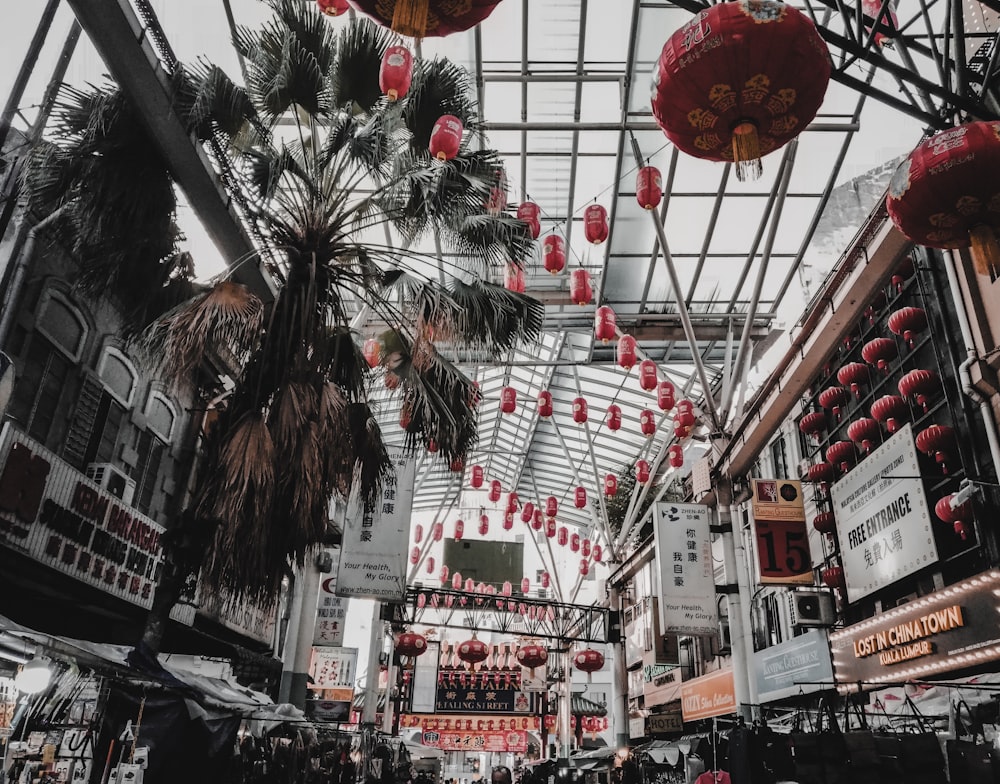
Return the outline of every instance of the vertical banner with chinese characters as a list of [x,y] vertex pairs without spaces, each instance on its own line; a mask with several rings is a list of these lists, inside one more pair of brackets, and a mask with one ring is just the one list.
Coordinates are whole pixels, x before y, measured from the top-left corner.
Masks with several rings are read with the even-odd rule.
[[678,632],[690,634],[708,634],[718,632],[718,623],[713,565],[712,560],[708,508],[702,505],[688,504],[658,503],[655,509],[654,531],[656,560],[660,568],[660,590],[659,607],[662,632]]
[[755,543],[760,584],[813,584],[812,562],[809,549],[801,482],[794,480],[752,479],[753,494],[751,502],[754,521]]
[[332,557],[331,574],[321,577],[317,602],[317,610],[314,628],[313,646],[342,646],[344,641],[344,631],[347,608],[349,600],[336,595],[336,576],[340,553],[336,548],[324,551]]
[[404,600],[407,554],[415,475],[415,458],[404,453],[402,449],[389,447],[388,451],[395,469],[394,475],[386,478],[378,501],[370,507],[353,500],[349,506],[344,526],[343,541],[337,576],[336,594],[340,596],[368,598],[389,601],[400,601]]

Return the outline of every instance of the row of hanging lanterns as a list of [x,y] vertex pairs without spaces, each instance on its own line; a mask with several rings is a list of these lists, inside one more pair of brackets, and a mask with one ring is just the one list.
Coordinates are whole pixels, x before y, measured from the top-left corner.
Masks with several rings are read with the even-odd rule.
[[[931,397],[941,391],[940,380],[936,372],[928,369],[914,369],[902,376],[896,385],[902,398],[888,395],[872,403],[871,415],[880,421],[896,420],[890,427],[890,433],[898,429],[899,420],[908,414],[908,406],[905,413],[901,410],[899,399],[905,404],[910,397],[927,412]],[[842,409],[850,401],[850,395],[845,387],[835,385],[824,389],[817,398],[821,407],[829,410],[835,419],[839,421]],[[860,398],[860,386],[868,384],[868,367],[860,363],[849,363],[838,371],[837,378],[841,383],[850,385],[852,391]],[[817,436],[826,426],[826,419],[817,412],[812,412],[818,415],[808,414],[799,422],[802,432]]]

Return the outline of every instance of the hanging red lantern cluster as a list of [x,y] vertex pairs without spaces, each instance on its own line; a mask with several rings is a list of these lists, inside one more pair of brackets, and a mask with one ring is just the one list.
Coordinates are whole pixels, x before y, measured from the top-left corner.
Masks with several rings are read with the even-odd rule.
[[954,532],[964,541],[967,539],[970,527],[974,519],[974,513],[971,501],[966,502],[953,508],[952,503],[955,494],[949,494],[938,500],[935,506],[935,515],[943,522],[952,524]]
[[851,470],[857,458],[857,453],[855,445],[852,441],[837,441],[830,445],[826,451],[826,459],[831,463],[837,465],[842,473],[846,473]]
[[624,334],[618,340],[616,355],[618,365],[626,370],[630,370],[635,365],[637,357],[637,341],[632,335]]
[[907,398],[912,397],[927,413],[930,396],[940,393],[941,387],[940,379],[934,371],[925,369],[915,369],[901,377],[898,383],[898,389],[901,395]]
[[837,471],[835,466],[829,462],[820,462],[809,466],[807,470],[807,477],[810,482],[818,483],[821,493],[825,495],[829,492],[829,483],[833,482],[837,477]]
[[832,386],[823,390],[820,394],[818,399],[821,406],[825,409],[829,409],[835,418],[839,421],[842,407],[850,400],[849,392],[843,387],[839,386]]
[[[915,307],[905,307],[892,313],[888,318],[887,325],[893,333],[902,337],[906,342],[909,348],[913,349],[916,336],[927,328],[928,323],[926,313],[923,309]],[[997,151],[1000,153],[1000,146]]]
[[538,407],[538,413],[541,418],[547,418],[552,416],[553,412],[553,401],[552,394],[547,390],[541,390],[538,395],[537,401]]
[[580,268],[573,270],[570,275],[570,297],[571,301],[580,306],[588,305],[593,299],[593,292],[590,274],[587,270]]
[[505,275],[504,284],[506,289],[515,293],[524,293],[526,289],[525,274],[522,268],[513,264],[508,264]]
[[688,400],[684,399],[677,403],[673,419],[674,434],[676,438],[683,439],[689,436],[692,428],[695,423],[695,417],[693,411],[693,404]]
[[565,247],[565,241],[561,235],[555,234],[548,234],[543,241],[542,250],[544,267],[549,273],[554,275],[560,273],[565,267],[566,262]]
[[379,82],[382,93],[386,95],[390,101],[395,101],[405,96],[409,89],[412,81],[413,57],[409,49],[401,45],[393,45],[386,48],[381,61],[379,76]]
[[588,418],[588,408],[587,401],[582,397],[575,397],[572,406],[573,417],[574,421],[579,424],[583,424],[587,422]]
[[462,121],[454,115],[444,115],[437,120],[432,130],[429,143],[429,149],[432,156],[439,160],[444,161],[453,159],[459,154],[464,128]]
[[679,444],[673,444],[668,449],[668,458],[670,466],[674,468],[681,468],[684,463],[684,458],[683,447]]
[[813,526],[816,531],[822,534],[833,534],[836,529],[836,522],[834,513],[827,511],[817,514],[813,519]]
[[650,481],[651,471],[651,467],[647,460],[642,459],[638,459],[635,467],[636,481],[640,484],[645,484]]
[[861,388],[870,384],[869,369],[865,363],[852,362],[845,365],[838,370],[837,374],[837,378],[840,383],[850,387],[851,392],[860,399],[861,393]]
[[915,444],[918,450],[934,458],[941,467],[944,474],[948,473],[947,463],[955,453],[957,444],[954,429],[949,426],[932,424],[916,435]]
[[875,365],[881,372],[888,373],[890,369],[889,363],[898,356],[898,349],[894,340],[882,337],[878,337],[870,341],[863,346],[861,353],[864,360],[871,365]]
[[608,408],[606,415],[606,422],[608,429],[614,432],[620,430],[622,423],[622,412],[620,407],[615,404],[611,404]]
[[860,445],[866,455],[872,450],[873,444],[877,441],[881,441],[881,430],[878,422],[871,418],[863,417],[849,424],[847,432],[849,438],[856,444]]
[[612,308],[608,306],[599,306],[595,312],[595,338],[606,344],[615,337],[616,331],[616,316]]
[[658,383],[657,388],[657,402],[658,408],[662,411],[668,411],[674,408],[675,404],[675,389],[673,384],[668,380],[663,380]]
[[651,410],[647,409],[642,409],[639,419],[641,432],[646,436],[650,437],[654,435],[656,430],[656,425],[655,416]]
[[983,275],[1000,266],[1000,249],[996,234],[1000,227],[1000,211],[996,208],[1000,199],[1000,121],[970,122],[938,133],[919,144],[901,164],[891,179],[886,200],[889,217],[903,234],[919,245],[940,248],[971,248],[977,272]]
[[587,241],[593,244],[601,244],[609,237],[608,215],[606,210],[602,205],[594,203],[587,206],[584,212],[584,220],[585,234]]
[[499,3],[499,0],[465,0],[458,2],[451,0],[354,0],[354,5],[381,25],[388,27],[401,35],[414,38],[441,37],[471,29],[488,17]]
[[484,469],[479,465],[474,465],[471,470],[470,477],[470,484],[472,488],[477,489],[481,488],[484,482]]
[[909,417],[909,406],[903,397],[893,395],[885,395],[872,403],[870,410],[872,417],[885,425],[890,434],[895,433]]
[[574,491],[574,504],[577,509],[582,509],[586,507],[587,497],[586,489],[581,486],[577,486]]
[[800,419],[799,426],[800,432],[811,437],[814,442],[818,441],[820,435],[825,431],[827,424],[826,414],[822,412],[809,412]]
[[333,16],[338,16],[348,11],[349,7],[347,0],[317,0],[317,5],[319,9],[324,15]]
[[516,217],[527,225],[532,239],[537,239],[540,234],[540,208],[535,202],[527,201],[519,205],[517,210]]
[[636,197],[640,206],[647,210],[652,210],[658,207],[662,199],[662,179],[660,171],[654,166],[644,166],[638,170],[636,184]]
[[831,70],[829,53],[813,22],[801,12],[776,0],[741,0],[709,6],[675,32],[666,42],[654,70],[652,104],[653,116],[672,143],[687,154],[709,160],[735,162],[738,180],[761,175],[760,157],[778,149],[800,133],[814,117],[824,98]]

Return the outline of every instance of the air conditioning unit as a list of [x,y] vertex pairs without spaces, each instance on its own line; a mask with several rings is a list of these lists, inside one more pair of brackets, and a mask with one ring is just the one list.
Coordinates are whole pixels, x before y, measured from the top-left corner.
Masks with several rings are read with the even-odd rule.
[[132,503],[136,486],[135,482],[120,469],[111,463],[94,463],[88,465],[85,472],[86,477],[114,496],[120,499],[123,503],[128,504]]
[[811,464],[810,459],[800,459],[798,466],[798,474],[800,479],[806,479],[808,475],[808,471]]
[[834,598],[831,593],[822,591],[789,591],[787,595],[789,603],[789,611],[790,621],[793,628],[831,627],[836,621],[836,612]]

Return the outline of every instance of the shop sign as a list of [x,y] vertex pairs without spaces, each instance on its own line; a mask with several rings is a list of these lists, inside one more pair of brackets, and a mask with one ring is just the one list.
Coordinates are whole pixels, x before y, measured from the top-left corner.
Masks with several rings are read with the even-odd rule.
[[832,487],[831,493],[849,602],[854,602],[936,562],[938,557],[911,427],[908,423]]
[[529,695],[515,688],[468,688],[457,685],[438,686],[435,708],[436,713],[530,713],[531,703]]
[[505,753],[503,752],[523,753],[527,752],[527,733],[522,731],[509,731],[505,732],[495,731],[456,732],[438,731],[423,731],[422,736],[423,745],[448,751],[489,752]]
[[645,719],[641,717],[629,717],[629,739],[639,739],[646,736],[646,728]]
[[644,703],[647,708],[673,702],[679,698],[682,672],[680,667],[656,663],[654,655],[647,652],[642,669]]
[[754,522],[754,544],[757,555],[758,579],[759,584],[814,584],[801,483],[796,480],[754,479],[752,483],[751,509]]
[[753,654],[753,669],[757,687],[758,699],[760,703],[768,702],[799,694],[804,694],[822,690],[829,687],[833,680],[833,672],[827,635],[821,630],[814,630]]
[[8,421],[0,434],[0,541],[45,565],[121,599],[147,609],[151,606],[155,586],[162,567],[161,537],[166,529],[98,486],[41,445],[18,431]]
[[654,532],[656,561],[659,565],[660,593],[659,597],[660,631],[690,634],[715,634],[718,630],[717,609],[708,510],[704,505],[688,504],[657,503],[654,513]]
[[246,598],[237,599],[227,592],[209,593],[200,584],[197,591],[199,612],[213,619],[224,627],[264,643],[272,643],[273,639],[277,607],[273,605],[268,607]]
[[340,553],[340,549],[328,549],[324,551],[331,559],[332,567],[330,574],[321,576],[317,600],[317,607],[313,638],[313,646],[331,646],[338,647],[343,645],[347,607],[349,599],[337,596],[336,591],[337,581],[336,577]]
[[494,714],[474,715],[466,715],[459,718],[432,714],[401,714],[399,725],[403,728],[419,728],[424,731],[465,732],[500,731],[513,730],[538,732],[541,728],[541,720],[538,715],[522,716],[498,716]]
[[659,714],[650,715],[646,720],[648,730],[647,735],[656,735],[680,733],[684,731],[683,722],[683,717],[681,711],[677,710]]
[[732,668],[727,668],[696,678],[681,683],[681,704],[683,718],[685,722],[735,713],[736,707],[735,689]]
[[339,723],[346,723],[350,720],[351,700],[306,700],[306,716],[316,722]]
[[353,688],[357,664],[358,648],[338,648],[324,647],[313,647],[312,652],[309,674],[312,680],[310,687],[319,690],[327,690],[341,688]]
[[991,570],[880,614],[870,619],[830,634],[834,673],[845,691],[858,683],[871,684],[909,680],[1000,660],[1000,606],[996,597],[1000,591],[1000,570]]
[[363,504],[355,492],[349,505],[344,525],[341,554],[337,576],[336,592],[338,596],[367,598],[389,601],[402,601],[405,596],[407,550],[414,489],[416,458],[399,448],[389,448],[388,452],[395,470],[394,475],[384,478],[381,496],[373,505]]

